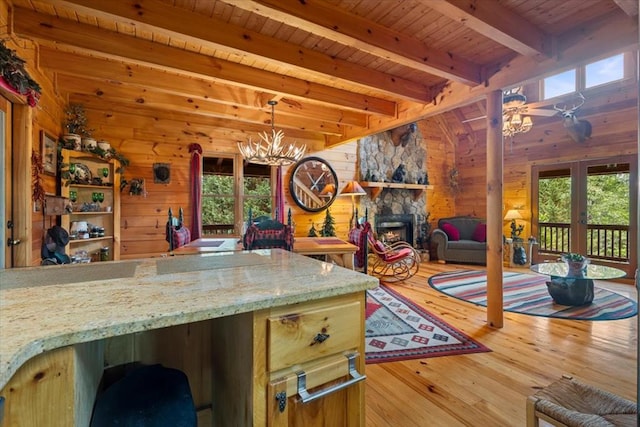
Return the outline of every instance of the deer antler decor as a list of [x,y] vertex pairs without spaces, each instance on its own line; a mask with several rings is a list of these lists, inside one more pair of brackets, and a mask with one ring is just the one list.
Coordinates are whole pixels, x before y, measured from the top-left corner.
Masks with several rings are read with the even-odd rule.
[[553,108],[561,113],[563,120],[563,126],[566,128],[569,135],[575,142],[581,143],[590,138],[592,131],[592,124],[586,120],[580,119],[577,118],[575,112],[585,103],[585,98],[580,92],[578,96],[581,100],[578,104],[574,104],[571,108],[567,108],[566,103],[563,108],[559,108],[555,104]]

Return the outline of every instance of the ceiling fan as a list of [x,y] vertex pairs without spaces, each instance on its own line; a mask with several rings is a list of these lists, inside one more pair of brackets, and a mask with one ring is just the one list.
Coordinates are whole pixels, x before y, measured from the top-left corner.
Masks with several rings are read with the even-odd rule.
[[[503,98],[503,121],[505,124],[510,123],[527,127],[526,131],[530,130],[532,124],[531,119],[526,116],[533,115],[549,117],[556,115],[559,111],[542,109],[530,108],[526,104],[527,97],[521,93],[522,87],[518,87],[505,91]],[[473,118],[464,120],[461,123],[465,123],[485,118],[488,116],[485,115]],[[502,130],[511,136],[505,129]]]

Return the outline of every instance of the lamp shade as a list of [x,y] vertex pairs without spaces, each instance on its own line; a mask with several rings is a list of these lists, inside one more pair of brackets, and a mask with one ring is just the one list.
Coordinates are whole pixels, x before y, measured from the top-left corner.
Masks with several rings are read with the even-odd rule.
[[512,220],[521,219],[523,218],[519,212],[518,210],[512,209],[508,211],[504,218],[505,221]]
[[360,185],[357,181],[349,181],[342,190],[340,194],[341,196],[344,195],[361,196],[366,194],[366,192]]

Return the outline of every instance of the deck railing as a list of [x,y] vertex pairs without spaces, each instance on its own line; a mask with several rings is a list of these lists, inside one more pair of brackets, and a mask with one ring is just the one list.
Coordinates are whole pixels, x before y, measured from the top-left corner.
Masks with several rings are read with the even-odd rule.
[[[628,262],[629,258],[628,243],[629,245],[629,227],[622,225],[611,225],[587,224],[587,255],[589,258],[613,261]],[[560,254],[570,252],[571,228],[570,224],[564,223],[539,223],[539,241],[538,252],[546,254]]]
[[204,236],[205,235],[221,235],[234,234],[234,224],[207,224],[202,226]]

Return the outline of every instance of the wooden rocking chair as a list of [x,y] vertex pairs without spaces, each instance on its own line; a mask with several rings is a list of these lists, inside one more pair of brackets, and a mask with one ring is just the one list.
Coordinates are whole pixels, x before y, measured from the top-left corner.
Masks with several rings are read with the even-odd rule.
[[369,235],[369,245],[368,264],[369,272],[372,276],[378,277],[380,281],[388,283],[404,281],[414,276],[419,270],[420,263],[421,259],[419,253],[409,244],[403,241],[387,244],[375,239],[371,232]]

